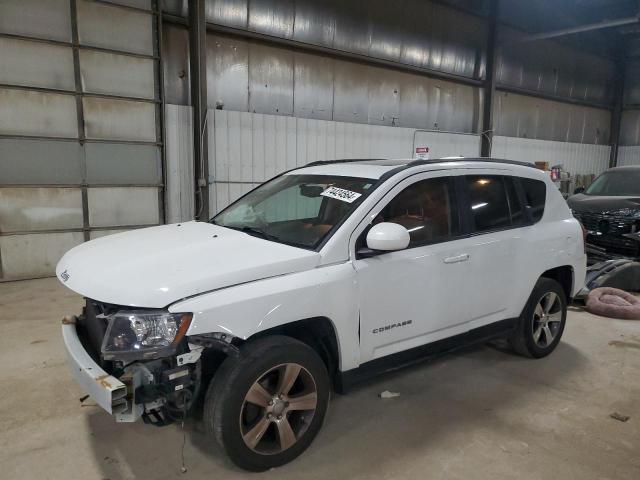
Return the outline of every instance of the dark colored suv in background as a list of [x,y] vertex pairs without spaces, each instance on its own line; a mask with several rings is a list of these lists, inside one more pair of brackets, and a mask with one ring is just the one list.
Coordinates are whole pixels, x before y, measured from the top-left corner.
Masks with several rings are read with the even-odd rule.
[[582,224],[587,232],[587,248],[588,260],[590,264],[605,260],[623,258],[640,259],[640,166],[628,166],[609,169],[595,179],[593,183],[585,190],[578,190],[567,201],[574,215]]

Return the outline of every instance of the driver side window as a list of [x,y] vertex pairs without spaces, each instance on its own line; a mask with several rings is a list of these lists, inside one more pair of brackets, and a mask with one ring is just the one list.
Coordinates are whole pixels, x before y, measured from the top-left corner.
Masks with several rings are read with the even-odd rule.
[[382,222],[388,222],[400,224],[408,230],[410,235],[410,241],[409,248],[417,246],[446,241],[460,234],[460,225],[453,177],[440,177],[420,181],[408,186],[386,205],[374,221],[374,224]]

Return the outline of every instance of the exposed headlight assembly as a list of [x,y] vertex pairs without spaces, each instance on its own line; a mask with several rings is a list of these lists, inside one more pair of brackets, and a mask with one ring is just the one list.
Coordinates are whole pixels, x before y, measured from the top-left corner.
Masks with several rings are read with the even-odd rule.
[[102,346],[102,355],[105,360],[130,360],[158,358],[171,355],[175,352],[177,346],[184,336],[192,319],[192,313],[180,313],[174,314],[159,310],[133,310],[131,311],[120,311],[107,317],[109,321]]

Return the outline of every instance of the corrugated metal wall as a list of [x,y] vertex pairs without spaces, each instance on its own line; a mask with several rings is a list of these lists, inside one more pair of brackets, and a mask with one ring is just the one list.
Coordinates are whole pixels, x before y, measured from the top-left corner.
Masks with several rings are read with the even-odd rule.
[[492,155],[497,158],[504,158],[530,162],[543,161],[550,162],[551,165],[562,164],[567,171],[574,175],[579,174],[599,174],[608,167],[609,157],[611,147],[607,145],[595,145],[567,142],[539,140],[500,136],[494,136],[493,142]]
[[626,69],[624,99],[624,109],[622,115],[620,135],[620,145],[618,153],[618,165],[640,165],[640,59],[626,61]]
[[132,227],[159,224],[162,220],[162,163],[159,107],[158,58],[156,19],[151,0],[100,2],[85,0],[3,0],[0,4],[0,189],[0,280],[50,275],[63,252],[86,240]]
[[618,154],[618,166],[623,166],[640,165],[640,146],[620,146]]
[[610,144],[610,134],[611,112],[603,109],[580,106],[505,92],[497,92],[494,105],[494,130],[496,135],[514,137],[526,139],[536,139],[602,145]]
[[415,144],[429,146],[432,157],[459,155],[473,157],[479,154],[479,136],[438,132],[424,132],[413,129],[319,120],[231,111],[209,110],[209,170],[212,187],[210,191],[210,212],[217,212],[254,187],[279,173],[314,161],[341,158],[412,158]]
[[228,110],[357,123],[437,129],[462,132],[475,132],[478,128],[479,113],[481,106],[479,89],[451,82],[352,61],[342,60],[316,53],[305,53],[287,48],[235,37],[209,34],[207,38],[207,83],[209,107]]

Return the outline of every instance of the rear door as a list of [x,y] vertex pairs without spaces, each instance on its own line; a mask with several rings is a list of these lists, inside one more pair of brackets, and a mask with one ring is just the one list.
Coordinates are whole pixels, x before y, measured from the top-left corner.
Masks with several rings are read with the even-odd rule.
[[465,252],[470,257],[465,266],[468,276],[473,279],[475,287],[469,290],[467,301],[472,311],[469,325],[470,329],[518,315],[513,308],[513,293],[518,284],[522,266],[521,255],[523,228],[525,221],[524,212],[517,191],[516,180],[501,170],[477,172],[469,169],[460,179],[464,206],[462,214],[469,237],[465,241]]

